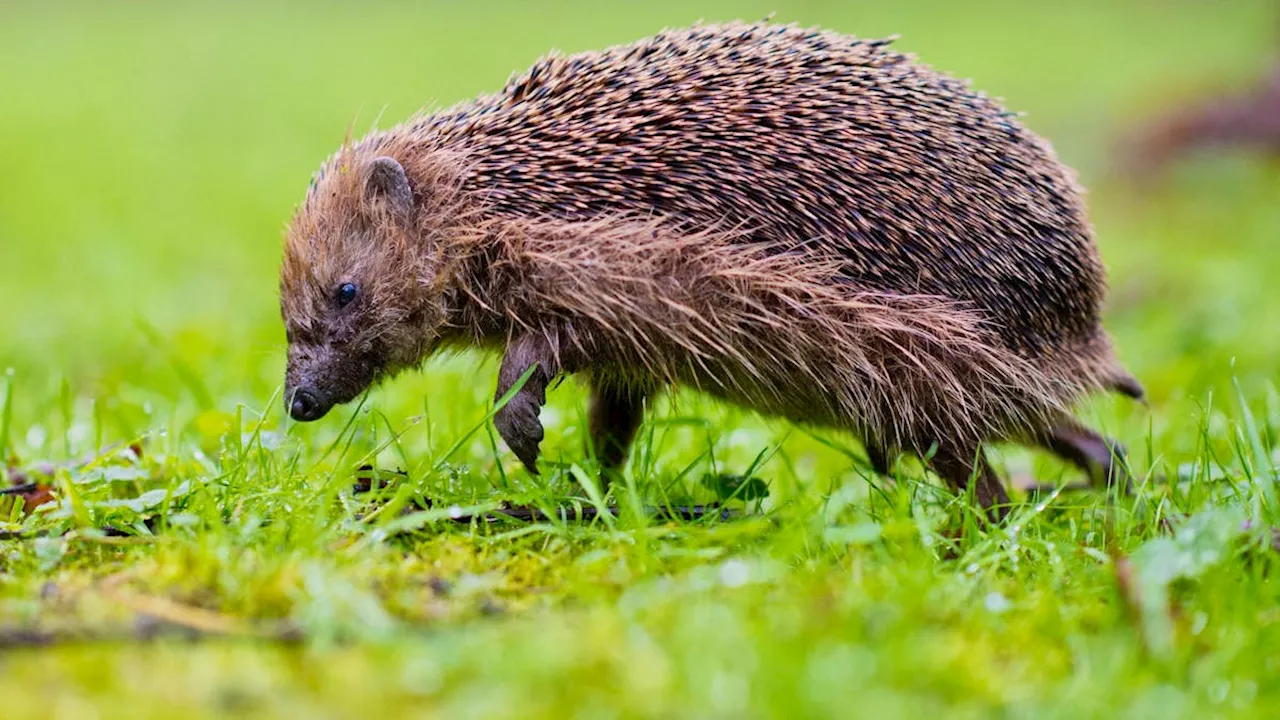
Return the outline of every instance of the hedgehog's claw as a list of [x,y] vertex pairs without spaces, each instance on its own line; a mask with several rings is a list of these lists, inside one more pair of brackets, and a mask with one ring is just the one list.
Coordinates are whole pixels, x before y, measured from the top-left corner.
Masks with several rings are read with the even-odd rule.
[[495,414],[494,423],[499,434],[510,449],[524,465],[531,474],[538,475],[536,462],[539,454],[539,445],[544,436],[544,431],[539,419],[541,404],[536,396],[527,389],[523,389]]

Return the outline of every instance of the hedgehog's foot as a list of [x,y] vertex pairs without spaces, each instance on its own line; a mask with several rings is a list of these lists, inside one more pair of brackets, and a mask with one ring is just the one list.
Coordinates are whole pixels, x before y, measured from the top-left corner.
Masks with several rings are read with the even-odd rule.
[[1124,447],[1119,442],[1101,435],[1068,417],[1057,424],[1038,440],[1038,444],[1064,460],[1084,470],[1095,486],[1120,488],[1127,493],[1132,491],[1132,482],[1127,467]]
[[948,446],[939,446],[930,462],[936,473],[957,493],[966,492],[972,482],[975,499],[992,521],[999,521],[1009,512],[1009,498],[1001,481],[987,461],[981,448],[975,448],[970,452],[960,452]]
[[597,383],[594,388],[590,406],[589,423],[590,440],[600,466],[602,484],[607,485],[626,459],[627,453],[642,420],[646,393],[636,388],[618,388],[607,384]]

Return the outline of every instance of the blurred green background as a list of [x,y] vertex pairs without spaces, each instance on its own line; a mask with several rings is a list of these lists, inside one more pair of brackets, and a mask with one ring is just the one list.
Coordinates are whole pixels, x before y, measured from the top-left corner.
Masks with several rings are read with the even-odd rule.
[[[136,547],[42,542],[0,544],[0,627],[117,619],[121,608],[95,583],[123,572],[127,586],[242,622],[288,620],[312,638],[348,637],[385,644],[300,655],[272,646],[65,649],[0,666],[0,715],[95,717],[91,704],[170,718],[194,701],[213,714],[268,706],[283,714],[361,713],[387,697],[470,715],[848,715],[850,692],[886,715],[1069,716],[1082,703],[1097,717],[1195,717],[1280,696],[1273,650],[1279,640],[1273,562],[1231,562],[1208,576],[1177,621],[1188,625],[1159,664],[1115,593],[1114,542],[1127,551],[1163,537],[1170,520],[1214,504],[1258,509],[1270,486],[1236,488],[1270,457],[1280,422],[1280,164],[1251,152],[1199,153],[1139,187],[1117,172],[1127,132],[1152,114],[1207,93],[1250,87],[1280,52],[1280,6],[1271,0],[968,0],[544,2],[0,2],[0,370],[13,367],[10,446],[24,462],[82,456],[105,442],[151,436],[144,475],[65,475],[61,490],[80,488],[82,507],[13,524],[44,531],[139,519],[131,497],[182,483],[192,491],[162,538]],[[758,19],[767,15],[868,37],[901,35],[898,46],[1006,101],[1081,174],[1113,285],[1106,320],[1125,362],[1150,389],[1150,410],[1102,399],[1084,414],[1130,444],[1139,476],[1182,474],[1192,488],[1151,485],[1113,521],[1102,521],[1105,499],[1062,500],[1032,522],[988,535],[970,528],[954,546],[935,529],[956,515],[954,507],[923,503],[918,483],[869,490],[857,456],[749,415],[695,401],[682,410],[705,419],[648,448],[632,473],[646,500],[714,448],[713,464],[739,472],[775,440],[784,447],[762,474],[773,482],[768,515],[722,525],[439,529],[393,543],[344,497],[348,455],[327,452],[349,411],[303,428],[283,422],[268,401],[282,380],[284,340],[275,293],[282,230],[313,172],[345,137],[495,89],[546,51],[595,49],[696,20]],[[561,502],[580,490],[564,472],[533,488],[500,472],[511,459],[478,435],[443,472],[435,454],[485,414],[495,362],[438,360],[378,391],[356,424],[355,456],[425,411],[428,420],[380,457],[430,492],[483,500],[519,489]],[[551,457],[580,460],[580,396],[569,382],[544,414]],[[239,405],[276,414],[265,424],[272,444],[250,465],[234,430]],[[504,619],[484,619],[490,593],[514,611]],[[427,575],[454,582],[452,595],[423,584]],[[1026,472],[1025,456],[1013,454],[1001,465]]]

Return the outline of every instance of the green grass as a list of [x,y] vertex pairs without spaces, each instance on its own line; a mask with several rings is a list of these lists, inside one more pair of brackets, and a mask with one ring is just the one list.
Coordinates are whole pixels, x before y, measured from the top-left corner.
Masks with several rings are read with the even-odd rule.
[[[1278,525],[1280,302],[1280,175],[1273,164],[1237,155],[1190,160],[1157,187],[1138,194],[1108,173],[1116,136],[1130,121],[1201,86],[1244,83],[1263,66],[1274,24],[1267,2],[756,2],[408,4],[5,4],[0,14],[0,364],[0,449],[23,466],[96,457],[88,465],[60,466],[52,482],[59,501],[30,516],[0,507],[0,530],[28,537],[0,541],[0,641],[16,644],[27,630],[58,641],[48,648],[0,650],[0,712],[7,718],[256,716],[628,717],[861,716],[1140,717],[1267,716],[1280,700],[1280,593],[1268,527]],[[855,439],[805,432],[688,395],[663,403],[645,426],[625,484],[614,488],[617,521],[453,524],[448,507],[489,507],[502,500],[558,506],[598,502],[574,481],[594,471],[583,451],[583,393],[572,381],[551,392],[544,478],[527,477],[484,425],[496,362],[476,356],[438,360],[313,426],[286,422],[279,399],[284,343],[274,292],[280,233],[310,174],[345,134],[492,89],[548,48],[593,48],[696,19],[759,18],[776,9],[779,17],[866,35],[902,34],[901,46],[1003,98],[1082,172],[1113,286],[1107,320],[1126,363],[1149,386],[1150,409],[1099,397],[1080,414],[1129,444],[1141,489],[1129,499],[1068,492],[1025,503],[1003,527],[987,531],[913,462],[903,462],[896,486],[870,479]],[[769,497],[734,504],[745,516],[728,521],[654,521],[634,511],[642,504],[714,500],[710,477],[755,467]],[[407,471],[377,506],[349,490],[363,462]],[[1052,460],[1008,447],[997,458],[1005,474],[1070,479]],[[196,643],[149,616],[204,630]],[[435,499],[437,510],[398,513],[421,496]],[[142,440],[142,460],[114,448]]]

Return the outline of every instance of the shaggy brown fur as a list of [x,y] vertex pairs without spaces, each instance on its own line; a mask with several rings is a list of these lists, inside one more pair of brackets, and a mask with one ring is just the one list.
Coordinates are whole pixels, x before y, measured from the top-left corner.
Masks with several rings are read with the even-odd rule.
[[[289,230],[282,273],[282,307],[291,345],[286,386],[292,415],[308,421],[445,345],[504,349],[498,396],[532,367],[532,377],[494,419],[501,436],[532,472],[543,433],[537,416],[549,382],[560,373],[588,372],[593,384],[592,440],[606,469],[622,462],[648,396],[681,385],[799,423],[848,429],[866,439],[874,463],[884,471],[899,450],[927,454],[948,483],[962,489],[975,477],[978,500],[989,507],[1008,499],[981,457],[981,443],[1011,439],[1040,444],[1109,478],[1116,449],[1071,421],[1066,408],[1084,393],[1110,387],[1137,396],[1142,390],[1117,364],[1099,320],[1104,276],[1076,186],[1047,146],[988,98],[876,42],[790,26],[735,24],[670,31],[627,47],[541,60],[499,93],[349,143],[324,165]],[[358,294],[345,306],[336,299],[348,283]]]

